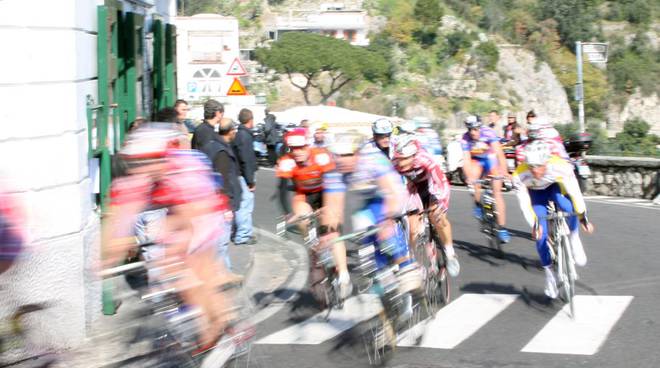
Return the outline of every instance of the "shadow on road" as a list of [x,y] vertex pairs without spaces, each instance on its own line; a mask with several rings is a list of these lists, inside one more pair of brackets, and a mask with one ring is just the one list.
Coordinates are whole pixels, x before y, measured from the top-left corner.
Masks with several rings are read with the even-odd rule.
[[519,264],[524,270],[533,269],[541,269],[539,261],[537,259],[533,259],[519,255],[514,253],[506,252],[507,244],[503,245],[503,250],[501,251],[485,246],[461,240],[454,240],[454,244],[460,249],[467,251],[470,257],[472,257],[484,262],[492,266],[499,266],[504,262]]
[[530,291],[526,286],[520,289],[510,284],[504,284],[491,282],[487,283],[476,282],[466,284],[459,289],[463,292],[477,293],[484,294],[494,293],[499,294],[515,294],[520,295],[521,300],[529,307],[544,313],[554,313],[563,306],[563,302],[560,300],[553,300],[549,298],[542,292]]

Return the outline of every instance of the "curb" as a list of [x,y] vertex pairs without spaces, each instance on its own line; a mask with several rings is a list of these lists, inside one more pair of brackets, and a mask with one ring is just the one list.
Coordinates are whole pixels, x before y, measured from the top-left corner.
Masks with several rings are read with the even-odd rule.
[[[258,311],[249,318],[250,323],[256,325],[272,316],[284,308],[288,302],[294,298],[299,292],[305,288],[309,272],[309,258],[307,250],[303,245],[289,240],[283,239],[273,233],[257,227],[253,230],[258,233],[260,237],[268,238],[271,241],[290,248],[295,254],[298,267],[290,272],[285,281],[274,289],[279,290],[275,295],[275,301],[270,303],[264,308]],[[251,255],[250,266],[248,271],[245,277],[246,283],[253,273],[254,257],[254,250]]]

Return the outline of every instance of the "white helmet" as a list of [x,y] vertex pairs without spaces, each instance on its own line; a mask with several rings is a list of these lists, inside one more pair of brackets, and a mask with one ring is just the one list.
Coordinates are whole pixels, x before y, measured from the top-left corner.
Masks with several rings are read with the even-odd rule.
[[541,133],[544,129],[551,128],[552,125],[547,117],[543,116],[539,116],[528,126],[528,133],[529,137],[534,138],[532,139],[540,138]]
[[399,133],[406,133],[413,134],[417,128],[417,124],[416,122],[411,120],[408,120],[399,125]]
[[405,158],[410,157],[414,155],[418,152],[418,145],[417,138],[413,135],[408,134],[401,136],[396,144],[394,151],[394,158]]
[[372,130],[374,134],[391,134],[393,130],[393,125],[388,119],[384,118],[380,118],[373,122],[372,126]]
[[550,147],[547,143],[543,141],[538,140],[530,143],[524,149],[525,162],[531,166],[539,166],[544,165],[550,160],[551,156],[551,151]]

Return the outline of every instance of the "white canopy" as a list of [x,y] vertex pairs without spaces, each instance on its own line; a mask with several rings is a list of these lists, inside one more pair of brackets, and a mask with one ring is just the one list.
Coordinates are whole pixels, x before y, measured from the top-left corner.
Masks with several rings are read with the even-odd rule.
[[291,123],[297,124],[301,121],[305,119],[309,120],[310,124],[326,122],[331,126],[344,126],[350,124],[370,124],[374,121],[385,116],[356,111],[334,106],[316,105],[318,106],[298,106],[279,112],[272,112],[276,117],[277,122],[286,124]]

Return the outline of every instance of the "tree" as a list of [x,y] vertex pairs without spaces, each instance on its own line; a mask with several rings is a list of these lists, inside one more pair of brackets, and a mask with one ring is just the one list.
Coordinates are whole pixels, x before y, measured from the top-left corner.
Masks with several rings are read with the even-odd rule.
[[542,20],[552,18],[557,22],[559,34],[563,44],[573,50],[576,41],[589,41],[598,34],[595,26],[598,20],[599,13],[597,7],[599,0],[545,0],[539,2],[538,14],[537,19]]
[[413,34],[416,41],[424,47],[431,46],[435,44],[437,36],[437,30],[441,23],[443,14],[443,9],[441,8],[439,0],[417,0],[413,12],[414,19],[418,21],[419,25]]
[[[321,103],[325,103],[332,96],[350,82],[365,79],[372,81],[383,81],[388,71],[388,64],[382,55],[357,46],[353,46],[342,40],[311,33],[291,32],[282,35],[279,40],[271,44],[270,48],[258,48],[256,54],[258,61],[264,65],[280,73],[286,74],[293,85],[300,89],[307,104],[311,104],[309,92],[315,88],[321,95]],[[305,79],[305,84],[299,84],[294,81],[293,74],[301,74]],[[323,84],[323,78],[326,74],[329,78],[329,82]]]
[[655,134],[649,134],[650,126],[648,123],[639,118],[628,120],[624,123],[623,131],[616,134],[615,142],[619,149],[624,152],[637,154],[657,156],[659,152],[658,151],[657,146],[660,140]]

